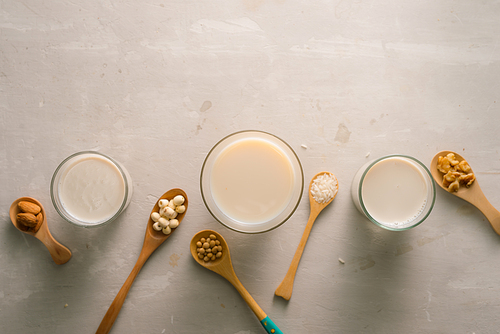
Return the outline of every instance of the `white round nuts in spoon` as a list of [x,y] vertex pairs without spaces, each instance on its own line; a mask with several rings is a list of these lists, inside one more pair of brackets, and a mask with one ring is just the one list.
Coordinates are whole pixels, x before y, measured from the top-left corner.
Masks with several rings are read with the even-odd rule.
[[171,200],[165,199],[161,199],[158,201],[159,211],[151,213],[151,218],[153,222],[153,229],[156,231],[161,232],[167,235],[171,233],[172,229],[179,226],[179,221],[176,219],[177,215],[185,212],[185,206],[183,205],[185,201],[184,197],[181,195],[177,195]]

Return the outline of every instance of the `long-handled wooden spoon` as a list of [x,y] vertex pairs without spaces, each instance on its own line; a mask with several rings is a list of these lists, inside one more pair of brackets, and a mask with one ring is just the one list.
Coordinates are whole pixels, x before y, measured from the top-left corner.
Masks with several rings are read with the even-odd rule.
[[[153,252],[167,239],[173,234],[176,229],[172,229],[171,233],[167,235],[153,229],[153,222],[150,214],[148,221],[143,246],[138,259],[134,267],[109,308],[95,334],[102,334],[109,333],[120,311],[126,297],[134,281],[144,264]],[[185,199],[184,205],[186,209],[184,213],[178,215],[176,219],[181,222],[185,215],[188,207],[188,199],[186,193],[180,189],[171,189],[164,194],[159,198],[151,212],[151,213],[159,211],[159,205],[158,203],[160,199],[172,199],[178,195],[182,195]]]
[[[220,275],[230,282],[234,286],[257,317],[262,325],[268,333],[278,334],[282,334],[282,332],[272,321],[260,307],[244,287],[237,277],[234,271],[231,260],[228,246],[224,238],[218,233],[212,230],[203,230],[194,235],[190,243],[190,250],[193,257],[200,265]],[[214,260],[206,261],[198,256],[198,248],[197,243],[202,238],[208,238],[211,234],[215,236],[217,241],[218,239],[222,248],[222,255]]]
[[[41,203],[35,199],[30,197],[22,197],[15,200],[12,204],[9,211],[10,218],[14,226],[19,230],[25,233],[33,236],[40,240],[45,245],[49,251],[51,256],[55,263],[59,265],[68,262],[72,255],[69,249],[54,239],[49,230],[46,218],[46,213]],[[20,211],[17,204],[22,201],[30,202],[40,206],[43,219],[42,223],[38,226],[38,230],[22,228],[17,221],[17,215]]]
[[326,172],[320,172],[313,177],[310,183],[309,188],[310,215],[304,232],[287,273],[281,283],[275,291],[275,295],[283,297],[285,300],[289,300],[292,294],[295,275],[303,252],[306,244],[313,225],[320,212],[332,202],[338,192],[338,182],[336,191],[337,190],[333,196],[326,202],[320,203],[314,199],[311,189],[316,178],[324,174],[328,174],[332,176],[336,179],[332,173]]
[[[496,233],[500,235],[500,212],[489,202],[479,186],[477,178],[470,187],[460,186],[459,190],[455,192],[452,192],[452,194],[470,203],[480,210],[488,220]],[[451,153],[455,154],[455,157],[460,161],[465,159],[459,154],[452,151],[441,151],[434,156],[430,165],[430,171],[436,183],[447,192],[449,191],[443,185],[443,175],[437,168],[439,155],[444,157],[448,154]]]

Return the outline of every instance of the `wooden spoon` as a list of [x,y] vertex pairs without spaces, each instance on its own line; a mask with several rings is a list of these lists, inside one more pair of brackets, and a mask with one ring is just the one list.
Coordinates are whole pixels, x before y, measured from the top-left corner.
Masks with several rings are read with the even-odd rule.
[[[120,311],[126,297],[136,277],[146,261],[155,250],[179,228],[172,229],[170,234],[166,235],[161,232],[163,231],[155,231],[153,228],[153,222],[150,214],[147,224],[143,246],[138,259],[134,267],[103,318],[95,334],[100,334],[109,333]],[[160,211],[158,203],[160,199],[166,199],[170,200],[178,195],[182,195],[185,199],[184,205],[186,209],[184,213],[178,215],[176,218],[180,224],[187,211],[188,205],[188,199],[186,193],[180,189],[171,189],[164,194],[159,198],[151,212],[151,213]]]
[[[54,239],[49,230],[46,218],[46,213],[41,203],[35,199],[30,197],[22,197],[15,200],[12,204],[9,211],[11,221],[17,229],[25,233],[33,236],[40,240],[45,245],[49,251],[51,256],[55,263],[59,265],[68,262],[72,255],[71,251],[66,247]],[[25,201],[33,203],[39,206],[43,217],[43,221],[36,231],[32,229],[25,229],[20,226],[17,221],[17,215],[20,211],[18,207],[18,202]]]
[[[482,191],[476,179],[469,188],[461,185],[457,192],[452,192],[452,194],[470,203],[480,210],[488,220],[496,233],[500,235],[500,212],[491,205]],[[441,151],[434,156],[430,165],[430,171],[436,183],[447,192],[449,192],[447,188],[444,187],[442,183],[443,179],[443,174],[437,169],[437,165],[439,156],[445,156],[450,153],[455,154],[455,157],[460,161],[465,159],[459,154],[452,151]]]
[[[244,287],[237,277],[234,271],[231,260],[228,246],[224,238],[218,233],[212,230],[204,230],[197,233],[192,239],[190,243],[190,250],[193,257],[200,265],[220,275],[230,282],[234,286],[257,317],[262,325],[268,333],[282,334],[282,332],[273,322],[260,307]],[[198,257],[197,246],[197,242],[202,238],[208,238],[211,234],[215,235],[217,240],[219,240],[222,247],[222,256],[213,261],[206,262]]]
[[337,185],[337,191],[331,199],[324,203],[318,203],[314,198],[311,192],[311,188],[316,178],[323,174],[329,174],[335,178],[334,174],[327,172],[320,172],[313,177],[310,183],[309,188],[310,215],[304,232],[294,256],[288,271],[283,280],[276,290],[274,295],[283,297],[286,300],[290,300],[292,294],[295,275],[303,252],[306,244],[313,225],[317,217],[322,210],[332,202],[338,192],[338,182]]

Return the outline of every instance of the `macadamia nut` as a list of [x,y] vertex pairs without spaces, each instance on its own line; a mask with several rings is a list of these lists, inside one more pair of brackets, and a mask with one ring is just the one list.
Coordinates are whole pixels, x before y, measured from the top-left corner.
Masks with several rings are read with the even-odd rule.
[[173,201],[176,206],[180,206],[180,205],[184,204],[185,199],[184,198],[182,195],[178,195],[174,197]]
[[159,213],[157,212],[153,212],[151,215],[151,220],[152,218],[153,222],[158,222],[158,221],[160,218],[161,217]]
[[172,208],[167,206],[162,209],[161,208],[160,215],[167,218],[168,219],[172,219],[176,217],[177,216],[177,212],[173,209]]
[[176,219],[172,219],[169,221],[169,225],[171,228],[175,228],[178,227],[179,223],[180,222]]
[[168,226],[170,226],[170,222],[166,218],[162,217],[158,220],[158,225],[162,228],[164,228]]

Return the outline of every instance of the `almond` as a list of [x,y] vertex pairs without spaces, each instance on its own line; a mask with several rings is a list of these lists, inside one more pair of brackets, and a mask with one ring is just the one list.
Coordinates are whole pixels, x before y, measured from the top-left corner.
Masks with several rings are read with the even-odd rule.
[[41,212],[37,215],[36,216],[36,226],[34,228],[34,232],[37,232],[41,225],[42,225],[43,219],[43,215]]
[[21,201],[18,203],[18,207],[22,212],[26,213],[30,213],[34,215],[37,215],[41,210],[40,206],[37,205],[31,202],[25,201]]
[[37,224],[37,218],[31,213],[18,213],[17,216],[17,222],[22,225],[26,227],[35,227]]
[[21,231],[28,232],[30,229],[31,228],[20,223],[18,223],[17,226]]

